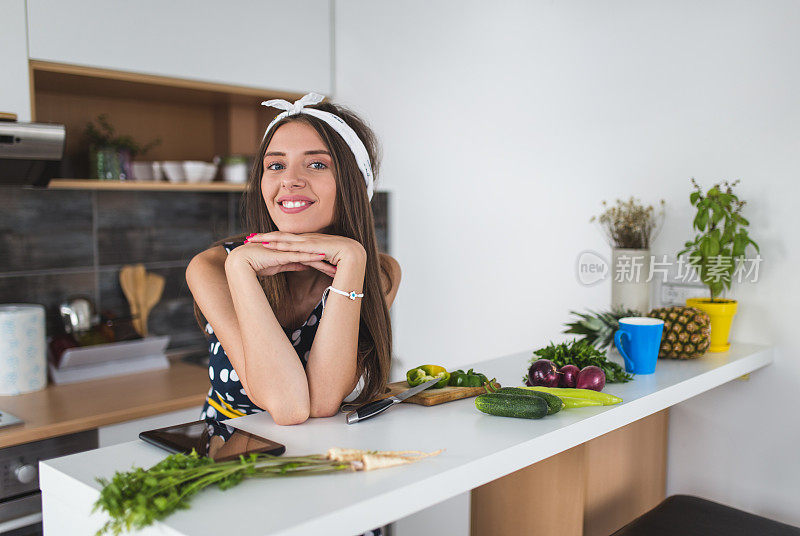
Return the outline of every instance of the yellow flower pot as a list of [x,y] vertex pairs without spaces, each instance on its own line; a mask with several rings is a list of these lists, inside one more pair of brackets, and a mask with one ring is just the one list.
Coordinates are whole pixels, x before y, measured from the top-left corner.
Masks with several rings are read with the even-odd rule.
[[685,301],[687,306],[697,308],[707,313],[710,319],[711,325],[711,338],[709,352],[724,352],[730,349],[729,335],[732,319],[736,312],[738,302],[735,300],[726,300],[720,299],[713,301],[707,298],[690,298]]

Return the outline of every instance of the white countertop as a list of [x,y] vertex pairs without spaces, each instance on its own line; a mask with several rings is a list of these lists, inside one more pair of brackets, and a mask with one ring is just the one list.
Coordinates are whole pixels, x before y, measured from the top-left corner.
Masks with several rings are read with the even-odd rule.
[[[730,351],[688,361],[659,360],[655,374],[635,377],[632,382],[609,384],[603,390],[624,399],[619,405],[565,410],[538,420],[503,418],[486,415],[474,408],[474,398],[429,407],[401,403],[377,417],[348,426],[343,414],[294,426],[277,426],[267,413],[232,419],[225,423],[286,444],[286,455],[324,453],[330,446],[385,450],[447,450],[438,456],[410,465],[370,472],[345,473],[310,477],[246,481],[226,492],[211,488],[194,497],[188,510],[179,511],[140,534],[181,535],[234,534],[282,536],[316,534],[352,536],[403,517],[669,407],[773,362],[772,347],[735,343]],[[99,513],[88,516],[100,488],[94,477],[111,477],[115,471],[128,469],[133,465],[147,468],[165,457],[165,452],[140,440],[41,462],[40,481],[43,497],[46,534],[90,534],[104,521]],[[519,385],[532,353],[528,351],[469,365],[506,385]]]

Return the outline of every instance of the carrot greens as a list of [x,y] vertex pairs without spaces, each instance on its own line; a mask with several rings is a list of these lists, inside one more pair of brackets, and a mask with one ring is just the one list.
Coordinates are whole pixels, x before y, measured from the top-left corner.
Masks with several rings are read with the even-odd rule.
[[110,480],[102,478],[96,479],[103,487],[91,512],[102,510],[111,518],[97,531],[96,536],[107,534],[120,535],[123,531],[138,530],[166,517],[177,510],[189,508],[189,498],[203,489],[213,485],[225,490],[237,485],[245,478],[268,478],[333,473],[343,471],[362,471],[410,463],[426,457],[438,455],[442,450],[429,453],[414,451],[374,451],[332,448],[324,455],[313,455],[290,457],[259,454],[240,455],[238,460],[216,462],[211,458],[199,456],[194,450],[189,454],[173,454],[147,470],[137,467],[125,472],[116,472]]

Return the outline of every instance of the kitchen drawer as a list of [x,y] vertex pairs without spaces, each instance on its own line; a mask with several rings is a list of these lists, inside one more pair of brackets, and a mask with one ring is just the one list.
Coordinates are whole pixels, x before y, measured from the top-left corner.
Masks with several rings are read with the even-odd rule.
[[314,91],[329,95],[331,87],[331,0],[254,0],[234,2],[219,2],[211,0],[177,0],[169,2],[146,0],[135,2],[109,2],[101,0],[28,0],[29,55],[31,59],[171,77],[302,93]]

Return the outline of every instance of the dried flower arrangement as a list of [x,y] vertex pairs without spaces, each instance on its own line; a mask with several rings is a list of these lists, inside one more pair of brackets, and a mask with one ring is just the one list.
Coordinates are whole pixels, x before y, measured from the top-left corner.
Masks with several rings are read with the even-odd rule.
[[615,206],[608,206],[606,201],[601,201],[605,211],[600,215],[591,217],[590,222],[597,221],[612,247],[624,249],[648,249],[655,237],[663,222],[665,201],[660,199],[658,210],[651,205],[646,207],[641,204],[632,196],[626,203],[617,198]]

